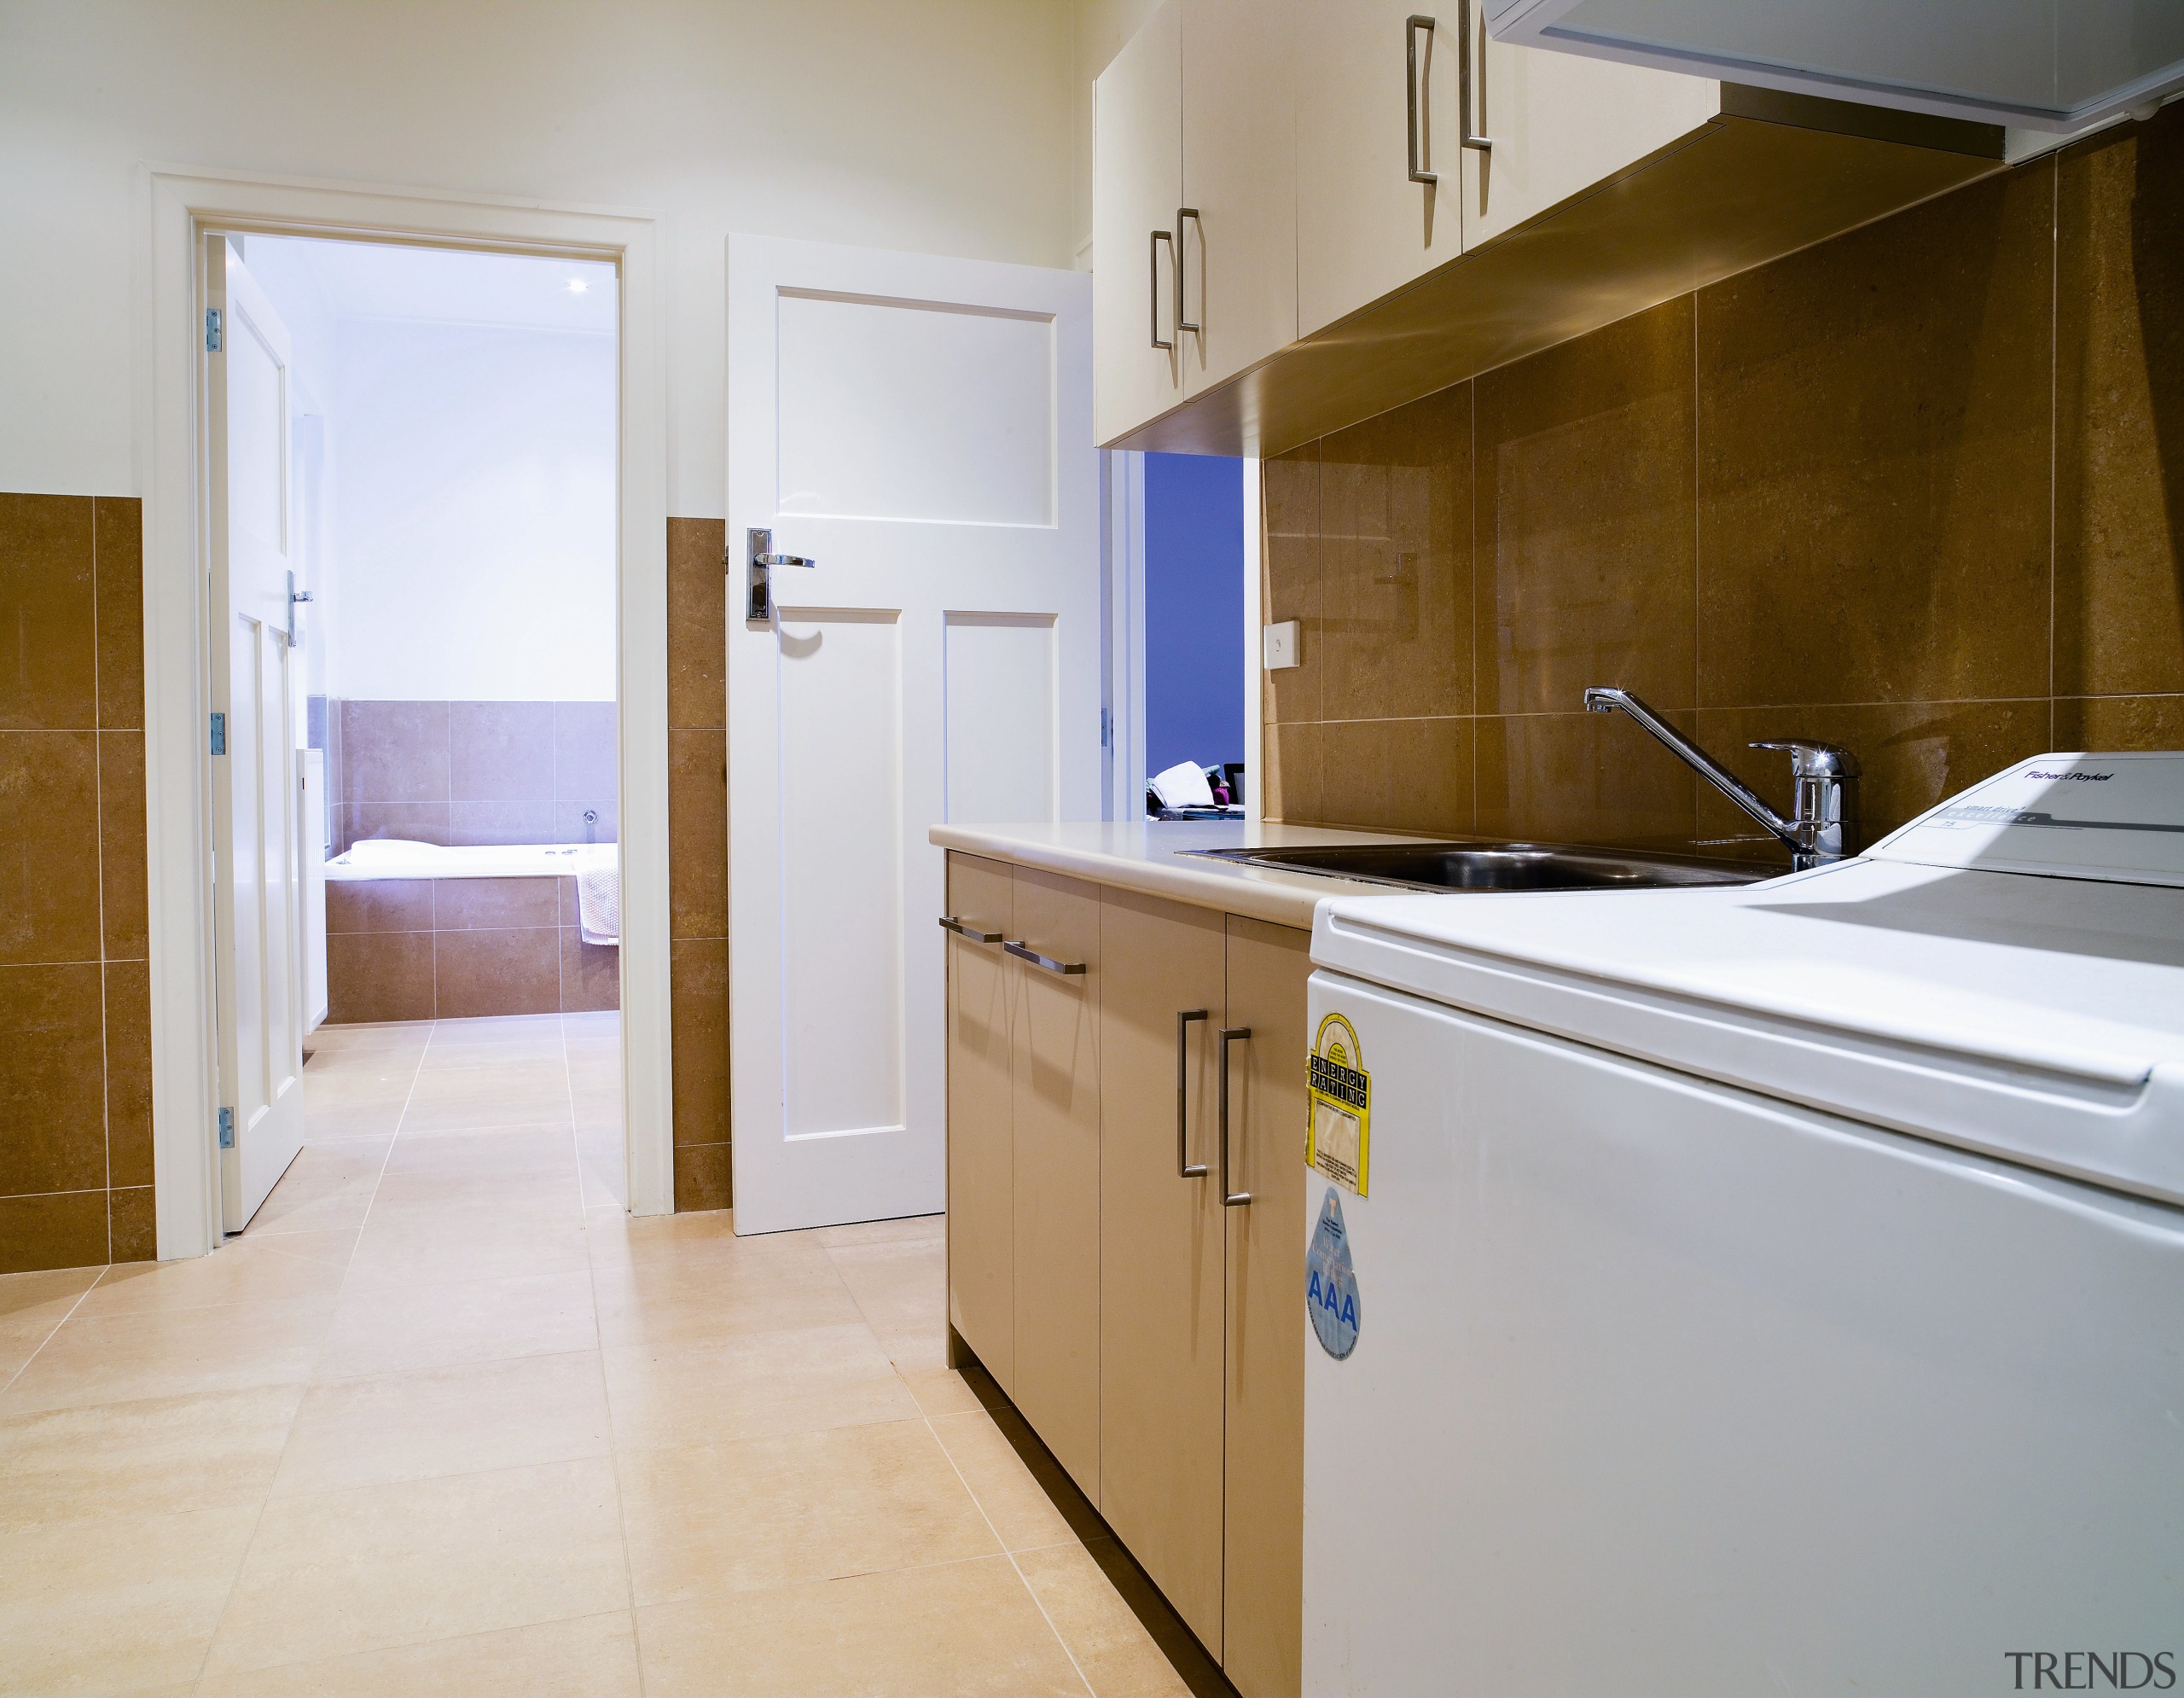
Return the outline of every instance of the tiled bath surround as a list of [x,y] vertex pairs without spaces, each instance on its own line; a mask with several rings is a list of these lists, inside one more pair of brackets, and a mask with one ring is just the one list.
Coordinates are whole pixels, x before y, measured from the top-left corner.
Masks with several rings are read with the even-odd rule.
[[1579,711],[1586,684],[1622,684],[1645,695],[1777,805],[1788,805],[1787,758],[1745,747],[1750,740],[1805,735],[1846,744],[1862,760],[1869,838],[2013,760],[2051,748],[2184,747],[2184,559],[2174,532],[2184,500],[2184,107],[2169,110],[1312,443],[1266,464],[1264,618],[1304,621],[1303,666],[1264,675],[1269,814],[1288,820],[1762,853],[1745,822],[1626,719]]
[[154,1254],[143,722],[141,503],[131,498],[0,494],[0,1272],[148,1259]]
[[582,942],[574,878],[330,881],[327,886],[328,1024],[340,1024],[607,1010],[619,1008],[619,948]]

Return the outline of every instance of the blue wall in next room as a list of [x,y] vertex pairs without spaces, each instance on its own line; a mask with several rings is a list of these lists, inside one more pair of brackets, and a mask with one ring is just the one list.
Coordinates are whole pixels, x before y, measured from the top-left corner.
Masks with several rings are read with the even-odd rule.
[[1187,759],[1203,765],[1244,759],[1243,462],[1228,457],[1150,453],[1145,456],[1146,693],[1147,776]]

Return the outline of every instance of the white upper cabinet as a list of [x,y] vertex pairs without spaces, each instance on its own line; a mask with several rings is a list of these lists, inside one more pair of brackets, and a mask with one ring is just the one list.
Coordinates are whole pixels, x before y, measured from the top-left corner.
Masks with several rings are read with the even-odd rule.
[[1487,38],[1473,21],[1472,102],[1476,132],[1491,146],[1461,149],[1465,246],[1476,248],[1693,132],[1720,113],[1720,84],[1717,81],[1601,60],[1510,46]]
[[1297,231],[1292,76],[1297,60],[1294,26],[1320,0],[1182,0],[1182,214],[1177,219],[1176,238],[1182,276],[1185,329],[1179,344],[1187,395],[1208,389],[1288,345],[1297,337]]
[[1182,0],[1167,0],[1130,40],[1099,79],[1095,90],[1094,258],[1095,409],[1096,439],[1106,445],[1183,399],[1183,366],[1179,352],[1175,222],[1182,201]]
[[1413,26],[1418,0],[1304,0],[1295,29],[1297,304],[1299,334],[1310,334],[1451,259],[1461,252],[1457,39],[1453,23]]

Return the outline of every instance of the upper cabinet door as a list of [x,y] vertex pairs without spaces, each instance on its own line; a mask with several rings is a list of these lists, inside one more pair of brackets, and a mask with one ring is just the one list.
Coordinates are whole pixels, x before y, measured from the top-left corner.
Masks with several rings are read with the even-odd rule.
[[1106,445],[1171,408],[1184,398],[1178,320],[1174,224],[1182,200],[1182,0],[1170,0],[1147,20],[1097,79],[1095,92],[1094,247],[1095,403],[1096,439]]
[[1325,0],[1182,0],[1182,196],[1176,219],[1185,329],[1179,343],[1186,394],[1201,393],[1281,349],[1297,337],[1295,144],[1292,84],[1297,58],[1293,27],[1299,15]]
[[[1478,247],[1697,130],[1720,113],[1720,84],[1713,80],[1486,40],[1472,8],[1474,126],[1491,147],[1461,148],[1465,247]],[[1450,13],[1449,57],[1455,59],[1454,12]]]
[[1286,26],[1292,44],[1296,176],[1296,278],[1298,334],[1310,334],[1458,255],[1463,244],[1460,203],[1456,9],[1453,0],[1425,26],[1410,25],[1421,0],[1310,0]]

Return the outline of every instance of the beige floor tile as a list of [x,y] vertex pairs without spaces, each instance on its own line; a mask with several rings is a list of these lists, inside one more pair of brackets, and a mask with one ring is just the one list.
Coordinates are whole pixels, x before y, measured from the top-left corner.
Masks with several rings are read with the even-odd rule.
[[582,1209],[581,1179],[572,1146],[559,1171],[510,1172],[503,1174],[444,1172],[388,1173],[374,1195],[373,1220],[390,1212],[418,1209],[443,1211],[457,1216],[472,1212],[502,1218],[549,1217],[556,1211],[575,1212]]
[[537,1127],[511,1127],[485,1134],[453,1135],[410,1134],[400,1137],[388,1155],[385,1178],[435,1176],[485,1178],[572,1172],[577,1161],[577,1141],[568,1125],[556,1124]]
[[835,1694],[1083,1694],[1086,1689],[1063,1647],[1008,1560],[990,1559],[817,1582],[740,1596],[729,1604],[706,1597],[638,1610],[638,1634],[647,1693],[654,1695]]
[[330,1309],[337,1295],[357,1240],[355,1230],[279,1233],[238,1237],[206,1256],[170,1262],[125,1264],[115,1266],[84,1299],[76,1312],[79,1317],[200,1308],[246,1302],[320,1303]]
[[572,1090],[572,1114],[574,1124],[583,1130],[619,1132],[624,1125],[623,1091],[619,1083],[610,1086],[596,1086]]
[[858,1303],[858,1308],[897,1366],[908,1371],[946,1367],[945,1241],[935,1236],[828,1243],[826,1252]]
[[1072,1544],[1019,1553],[1017,1564],[1097,1698],[1188,1698],[1188,1687],[1085,1546]]
[[559,1016],[515,1016],[503,1019],[439,1021],[424,1053],[422,1067],[428,1073],[454,1068],[497,1067],[517,1062],[564,1061],[567,1050]]
[[768,1434],[914,1418],[918,1406],[864,1326],[765,1333],[671,1345],[609,1346],[603,1353],[616,1445],[624,1450],[707,1445]]
[[648,1262],[670,1261],[684,1265],[738,1253],[739,1246],[756,1240],[739,1240],[733,1232],[732,1211],[722,1210],[645,1217],[625,1216],[604,1221],[594,1217],[588,1221],[592,1260],[595,1266],[634,1265]]
[[932,1417],[930,1424],[1006,1546],[1014,1551],[1077,1540],[1077,1535],[987,1413],[982,1411]]
[[209,1678],[195,1689],[200,1695],[228,1695],[234,1698],[382,1698],[392,1693],[414,1698],[633,1698],[640,1690],[634,1625],[629,1611],[617,1612]]
[[815,1230],[812,1236],[828,1247],[899,1242],[945,1242],[945,1216],[926,1215],[857,1223]]
[[266,1506],[207,1659],[206,1672],[218,1674],[355,1654],[627,1608],[627,1580],[612,1463],[595,1458],[272,1500]]
[[525,1059],[491,1066],[426,1067],[421,1071],[401,1123],[404,1133],[493,1130],[526,1125],[572,1125],[571,1100],[565,1064],[557,1057],[551,1060]]
[[75,1521],[12,1531],[0,1541],[0,1692],[13,1694],[112,1693],[188,1685],[200,1667],[259,1513],[255,1504],[172,1515]]
[[107,1270],[94,1267],[0,1276],[0,1388],[6,1384],[61,1323]]
[[944,1367],[898,1370],[926,1416],[977,1412],[982,1408],[974,1392],[959,1372]]
[[664,1344],[747,1333],[857,1325],[862,1320],[857,1305],[823,1253],[806,1240],[781,1236],[738,1241],[735,1251],[691,1265],[672,1261],[595,1267],[594,1280],[601,1338],[608,1345]]
[[590,1276],[578,1269],[541,1275],[441,1282],[431,1279],[383,1281],[353,1276],[334,1313],[313,1375],[319,1382],[468,1364],[590,1351],[598,1344]]
[[915,1567],[1000,1553],[993,1532],[924,1421],[910,1420],[783,1435],[722,1445],[626,1453],[620,1460],[619,1476],[635,1596],[641,1606],[700,1595],[764,1589],[806,1580]]
[[474,1364],[317,1384],[305,1397],[271,1490],[275,1497],[606,1455],[611,1446],[607,1407],[598,1354],[588,1351]]
[[392,1207],[373,1212],[359,1240],[351,1269],[351,1279],[380,1283],[433,1284],[562,1272],[582,1272],[590,1265],[580,1199],[572,1183],[566,1204],[540,1212],[500,1212],[479,1208]]
[[398,1131],[406,1096],[382,1102],[324,1103],[316,1100],[307,1085],[305,1113],[305,1142],[314,1145],[371,1138],[389,1139]]
[[433,1021],[422,1021],[322,1025],[311,1034],[307,1046],[316,1050],[410,1047],[421,1051],[433,1030]]
[[332,1311],[313,1300],[304,1304],[244,1303],[212,1307],[73,1318],[61,1327],[0,1398],[0,1414],[300,1383],[308,1380]]
[[305,1145],[250,1222],[247,1233],[256,1235],[302,1231],[353,1230],[362,1224],[392,1140],[364,1139]]
[[305,1388],[294,1384],[10,1414],[0,1401],[0,1532],[60,1521],[171,1515],[256,1503],[264,1495],[274,1476]]

